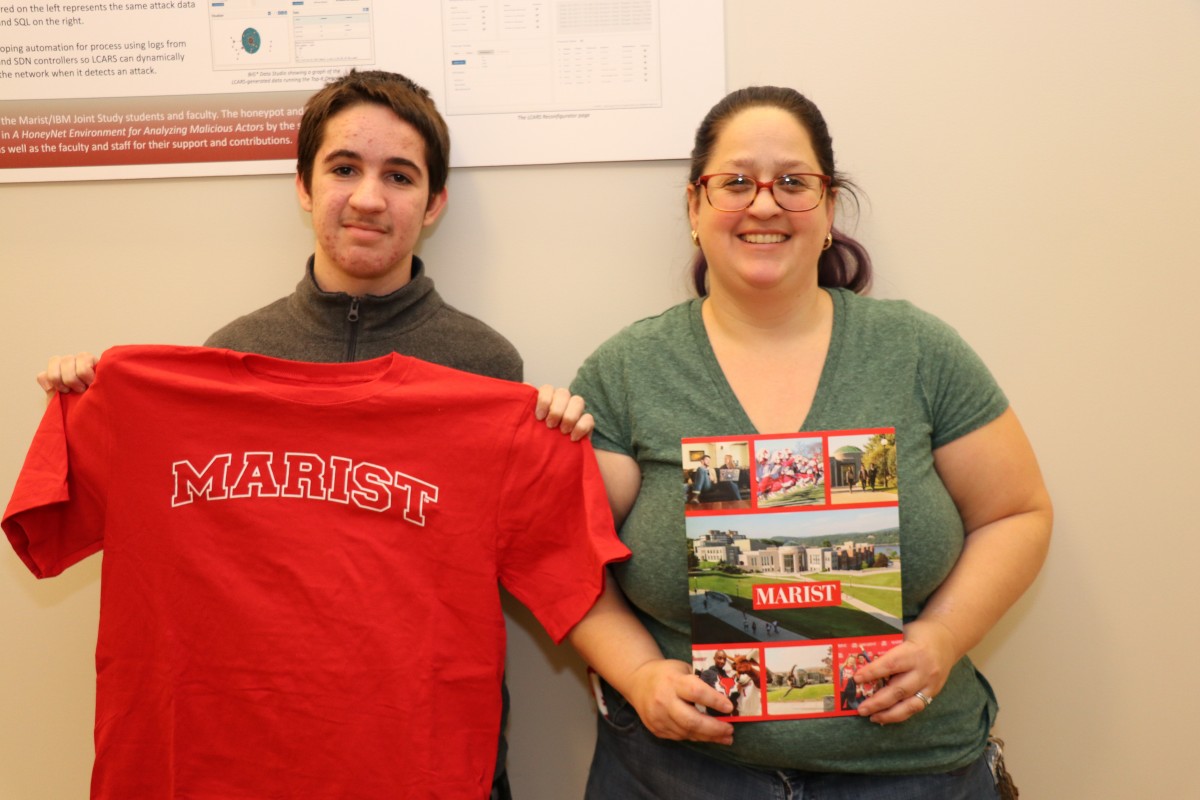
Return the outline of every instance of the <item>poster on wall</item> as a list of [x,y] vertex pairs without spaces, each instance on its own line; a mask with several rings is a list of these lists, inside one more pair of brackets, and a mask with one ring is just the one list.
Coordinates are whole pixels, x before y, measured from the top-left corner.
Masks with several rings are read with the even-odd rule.
[[0,0],[0,182],[12,182],[285,173],[294,170],[295,138],[304,101],[321,85],[353,68],[399,71],[429,90],[451,127],[453,166],[470,166],[686,158],[696,123],[725,90],[723,8],[721,0],[416,0],[399,4],[369,0],[242,0],[66,3]]

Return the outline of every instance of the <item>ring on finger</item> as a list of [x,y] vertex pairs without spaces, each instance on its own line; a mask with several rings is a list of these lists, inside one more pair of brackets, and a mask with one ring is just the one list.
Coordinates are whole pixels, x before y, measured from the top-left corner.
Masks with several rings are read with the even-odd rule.
[[919,690],[914,693],[914,697],[918,698],[924,703],[924,707],[927,708],[933,703],[933,699],[929,697]]

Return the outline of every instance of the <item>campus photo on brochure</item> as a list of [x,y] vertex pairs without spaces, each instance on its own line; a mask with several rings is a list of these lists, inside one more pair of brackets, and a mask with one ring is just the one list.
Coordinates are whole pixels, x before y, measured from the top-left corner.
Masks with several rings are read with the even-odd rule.
[[682,439],[681,454],[686,497],[685,520],[694,673],[732,700],[731,722],[854,715],[860,702],[883,686],[884,682],[854,682],[855,672],[902,641],[901,545],[895,431],[888,428],[794,434]]

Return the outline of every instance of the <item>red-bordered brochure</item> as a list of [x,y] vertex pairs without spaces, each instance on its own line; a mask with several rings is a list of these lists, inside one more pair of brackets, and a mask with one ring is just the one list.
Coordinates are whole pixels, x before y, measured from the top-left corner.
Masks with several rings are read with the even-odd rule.
[[856,671],[902,641],[901,546],[899,523],[900,496],[894,428],[876,428],[822,432],[682,439],[681,455],[686,496],[685,520],[694,673],[735,702],[731,722],[857,715],[858,703],[883,686],[883,681],[859,685],[852,680]]

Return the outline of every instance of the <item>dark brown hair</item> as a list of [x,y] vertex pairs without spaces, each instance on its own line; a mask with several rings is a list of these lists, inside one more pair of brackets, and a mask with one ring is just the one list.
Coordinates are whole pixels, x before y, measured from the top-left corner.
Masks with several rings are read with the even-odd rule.
[[346,108],[360,104],[376,104],[389,109],[400,119],[412,126],[424,140],[426,165],[428,173],[430,198],[441,192],[446,182],[449,163],[450,144],[448,128],[427,90],[401,74],[382,71],[358,71],[352,69],[348,74],[329,83],[307,101],[299,128],[297,170],[306,189],[310,191],[315,159],[324,139],[326,125],[331,118]]

